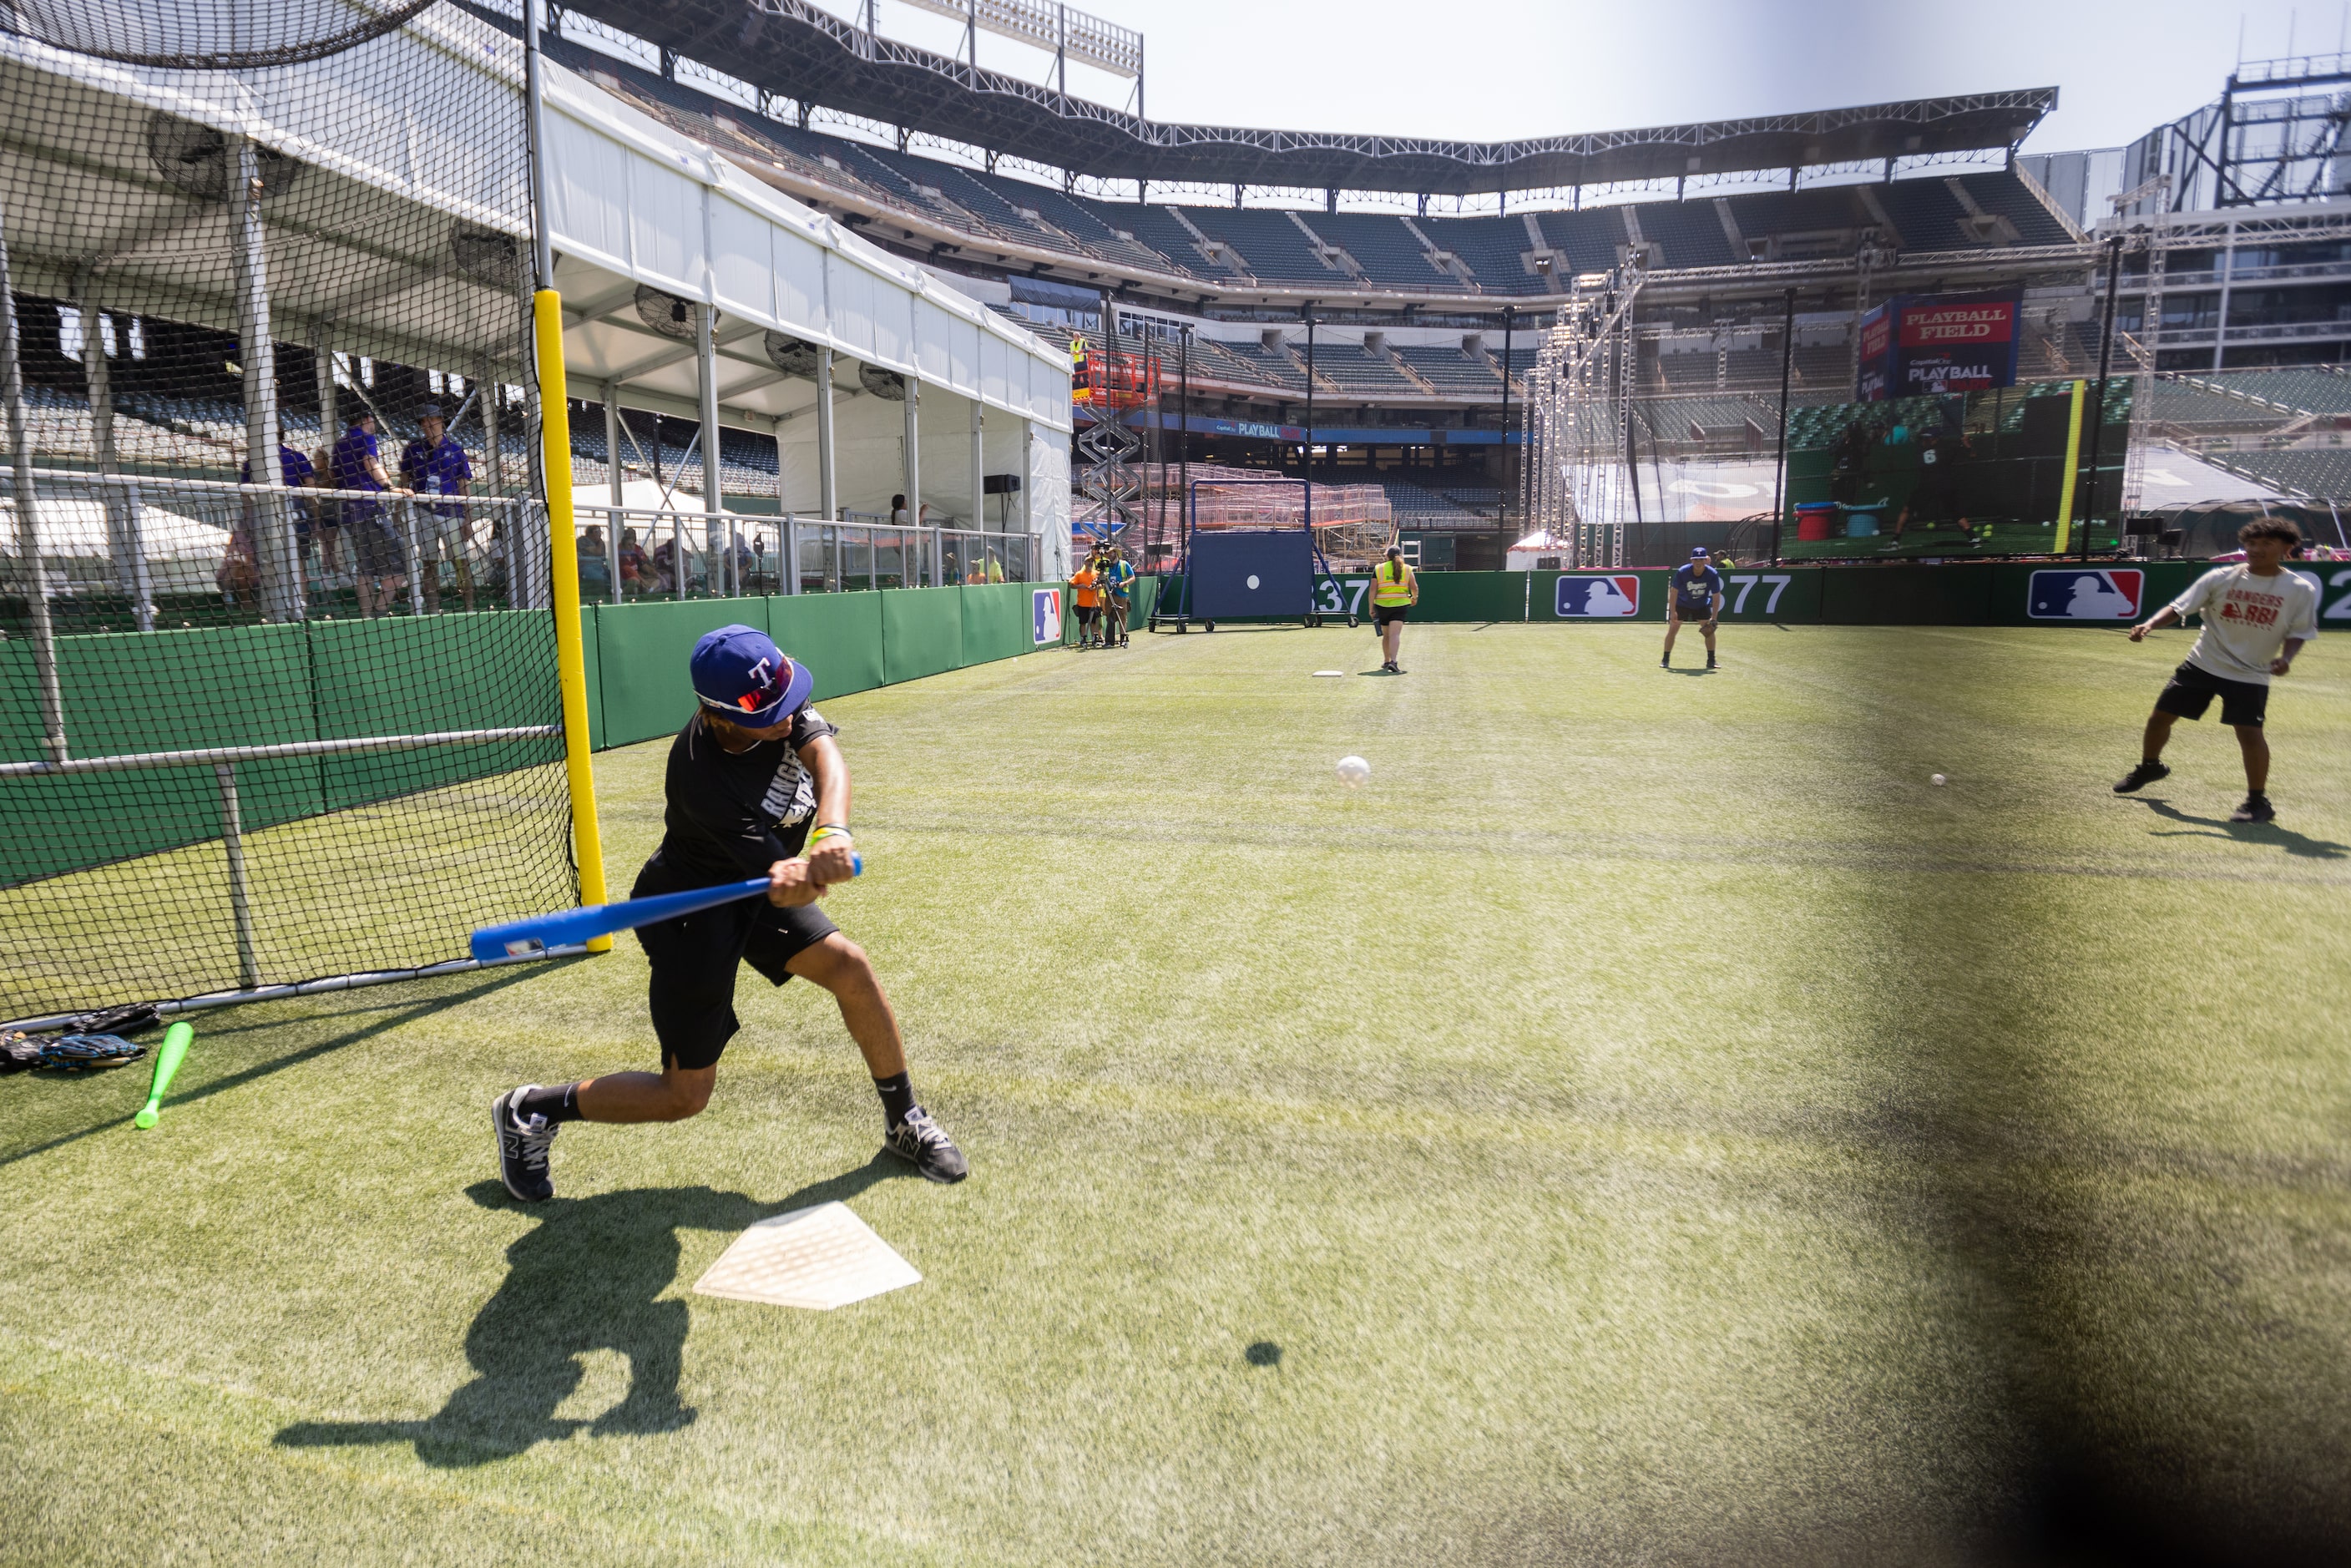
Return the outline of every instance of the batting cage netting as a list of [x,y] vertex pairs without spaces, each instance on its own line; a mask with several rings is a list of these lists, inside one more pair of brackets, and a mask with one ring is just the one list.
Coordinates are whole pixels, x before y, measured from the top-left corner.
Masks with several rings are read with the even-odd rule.
[[210,0],[18,0],[0,7],[0,244],[9,466],[0,500],[0,1018],[42,1018],[99,1006],[416,968],[463,958],[468,928],[575,900],[550,565],[530,360],[531,208],[521,45],[459,6],[378,0],[285,0],[269,7]]

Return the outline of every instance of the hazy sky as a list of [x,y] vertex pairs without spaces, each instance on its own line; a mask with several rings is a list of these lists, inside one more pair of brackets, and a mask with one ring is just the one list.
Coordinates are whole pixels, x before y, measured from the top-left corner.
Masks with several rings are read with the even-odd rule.
[[[2242,39],[2245,58],[2265,58],[2294,52],[2335,52],[2343,37],[2345,5],[2211,0],[1639,0],[1631,4],[1398,4],[1367,0],[1085,0],[1083,8],[1145,33],[1151,118],[1259,127],[1396,133],[1485,140],[1737,117],[1930,95],[2056,85],[2061,104],[2028,145],[2034,152],[2120,144],[2218,96]],[[893,0],[882,0],[884,31],[953,51],[962,28]],[[1042,58],[1008,41],[982,39],[981,63],[1039,79]],[[1105,99],[1123,97],[1125,87],[1073,74],[1071,89]]]

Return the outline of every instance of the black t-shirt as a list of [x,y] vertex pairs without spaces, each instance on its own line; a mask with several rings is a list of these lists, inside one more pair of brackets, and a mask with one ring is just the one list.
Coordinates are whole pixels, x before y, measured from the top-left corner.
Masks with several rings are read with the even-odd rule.
[[668,874],[662,880],[684,886],[708,885],[765,874],[774,862],[799,854],[813,824],[816,803],[815,783],[797,753],[814,739],[839,732],[811,708],[804,707],[792,718],[788,734],[739,753],[728,753],[696,716],[678,733],[668,758],[665,780],[665,835],[654,859]]

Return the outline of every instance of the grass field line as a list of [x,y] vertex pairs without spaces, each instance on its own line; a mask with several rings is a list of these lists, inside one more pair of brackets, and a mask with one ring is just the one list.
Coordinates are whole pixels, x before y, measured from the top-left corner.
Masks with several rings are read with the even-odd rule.
[[[611,1498],[580,1497],[582,1507],[517,1500],[501,1488],[471,1487],[402,1462],[381,1448],[356,1446],[343,1452],[380,1457],[376,1463],[336,1459],[328,1449],[287,1448],[274,1439],[288,1421],[317,1415],[290,1400],[172,1369],[26,1335],[0,1326],[0,1396],[67,1406],[189,1442],[235,1451],[253,1460],[341,1480],[369,1491],[492,1512],[522,1527],[541,1526],[592,1534],[652,1555],[675,1549],[681,1494],[664,1490],[658,1511],[611,1507]],[[785,1521],[747,1519],[720,1508],[686,1504],[684,1511],[699,1519],[710,1545],[730,1552],[744,1549],[746,1531],[769,1539],[758,1543],[797,1563],[870,1563],[878,1532],[802,1518]],[[507,1460],[499,1472],[560,1481],[566,1478],[559,1446]],[[898,1536],[883,1538],[910,1563],[994,1563],[963,1553],[943,1554],[930,1544]],[[162,1393],[166,1386],[179,1398],[212,1407],[208,1411],[176,1410]],[[829,1549],[821,1558],[802,1555],[811,1545]]]
[[[1834,1157],[1870,1168],[1855,1173],[1881,1180],[1928,1167],[1949,1174],[2093,1178],[2126,1173],[2231,1189],[2260,1187],[2335,1195],[2351,1192],[2351,1160],[2264,1151],[2216,1149],[2054,1130],[2006,1119],[1971,1118],[1947,1128],[1889,1127],[1881,1119],[1820,1107],[1783,1128],[1740,1124],[1716,1113],[1671,1117],[1622,1113],[1593,1115],[1549,1109],[1532,1124],[1520,1107],[1499,1107],[1490,1112],[1379,1103],[1343,1096],[1319,1101],[1208,1092],[1162,1081],[1133,1085],[1094,1079],[993,1072],[957,1061],[940,1065],[928,1076],[947,1094],[1050,1112],[1071,1110],[1072,1085],[1083,1084],[1086,1113],[1192,1120],[1218,1129],[1245,1125],[1259,1130],[1546,1149],[1631,1163],[1652,1161],[1710,1174],[1744,1161],[1783,1162],[1793,1152]],[[753,1073],[830,1085],[840,1076],[836,1065],[810,1059],[760,1057]]]
[[[1859,843],[1841,845],[1774,839],[1684,838],[1604,832],[1573,834],[1450,828],[1440,837],[1419,829],[1352,824],[1340,829],[1309,822],[1278,827],[1225,821],[1187,824],[1090,817],[1082,824],[1087,834],[1140,844],[1223,845],[1317,852],[1360,848],[1364,839],[1380,840],[1384,852],[1448,856],[1467,851],[1591,862],[1650,862],[1926,874],[2065,876],[2351,887],[2351,872],[2297,875],[2168,864],[2152,859],[2142,864],[2003,861],[1903,852]],[[984,816],[901,816],[872,810],[861,825],[868,831],[946,835],[966,843],[992,836],[1068,840],[1074,826],[1069,818]],[[2351,848],[2322,846],[2321,858],[2351,860]],[[2266,834],[2249,832],[2237,841],[2258,844],[2279,836],[2273,829]]]

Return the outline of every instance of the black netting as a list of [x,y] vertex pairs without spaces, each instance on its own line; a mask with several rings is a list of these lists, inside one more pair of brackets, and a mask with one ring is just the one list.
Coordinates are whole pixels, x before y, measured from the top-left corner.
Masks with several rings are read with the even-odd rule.
[[[459,9],[337,3],[270,11],[17,5],[13,25],[63,46],[82,27],[94,52],[70,54],[0,31],[0,221],[14,346],[0,520],[0,1018],[462,957],[468,928],[572,899],[546,521],[536,470],[525,266],[530,229],[519,45]],[[128,68],[110,57],[294,59],[334,37],[367,40],[301,64],[205,70]]]
[[391,31],[426,9],[434,0],[280,0],[266,6],[243,0],[0,0],[0,28],[77,54],[110,61],[183,69],[231,70],[294,64],[328,57]]

